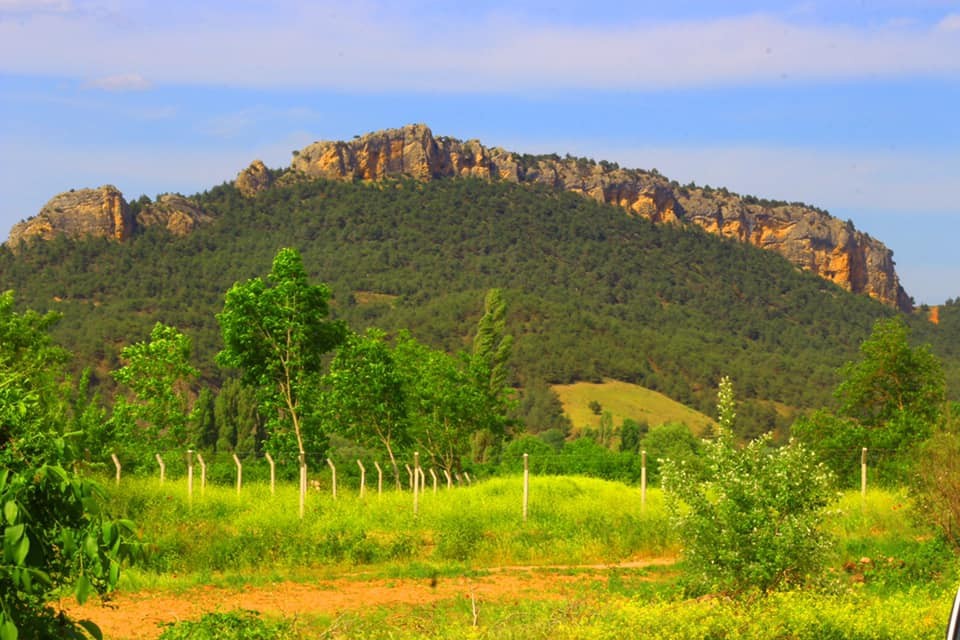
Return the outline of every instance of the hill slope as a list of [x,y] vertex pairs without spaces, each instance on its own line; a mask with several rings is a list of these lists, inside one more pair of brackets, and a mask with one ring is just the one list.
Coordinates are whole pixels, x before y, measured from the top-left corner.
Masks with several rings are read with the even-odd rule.
[[404,180],[366,184],[321,180],[276,186],[247,199],[232,185],[224,185],[193,198],[213,220],[181,238],[155,226],[125,242],[57,237],[18,254],[0,249],[0,287],[17,289],[20,305],[64,312],[58,336],[85,361],[113,368],[121,344],[144,339],[157,319],[178,326],[193,337],[199,365],[211,382],[219,376],[211,360],[220,343],[214,314],[221,309],[224,292],[233,282],[266,273],[278,247],[298,247],[311,274],[333,286],[337,313],[358,329],[373,324],[389,330],[408,326],[419,339],[452,350],[464,347],[478,317],[485,289],[503,287],[509,308],[509,327],[515,336],[515,383],[595,381],[608,377],[645,386],[712,414],[715,383],[722,374],[732,375],[741,397],[778,400],[799,408],[827,403],[837,367],[852,357],[876,318],[896,313],[890,308],[802,271],[777,255],[700,231],[623,215],[622,209],[552,189],[473,179],[423,182]]

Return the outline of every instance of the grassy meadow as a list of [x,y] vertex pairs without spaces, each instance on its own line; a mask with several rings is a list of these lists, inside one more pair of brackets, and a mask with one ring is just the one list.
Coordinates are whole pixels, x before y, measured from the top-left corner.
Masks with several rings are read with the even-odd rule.
[[[884,490],[843,494],[829,507],[825,530],[836,541],[827,571],[813,589],[732,599],[719,595],[692,598],[683,591],[682,542],[672,536],[661,491],[651,487],[643,505],[638,487],[583,477],[531,477],[527,521],[522,518],[522,478],[514,475],[433,493],[429,485],[415,517],[411,492],[369,490],[362,500],[355,487],[342,486],[335,501],[328,491],[309,493],[304,520],[298,517],[296,487],[280,483],[274,497],[263,483],[246,485],[239,496],[234,488],[211,485],[188,502],[185,480],[124,479],[120,487],[108,486],[111,510],[135,520],[150,551],[140,566],[125,571],[121,590],[180,591],[210,585],[237,589],[285,581],[304,582],[352,575],[356,580],[484,578],[509,572],[564,584],[557,598],[512,595],[476,597],[467,593],[422,604],[377,605],[283,619],[264,615],[277,635],[255,637],[486,638],[742,638],[746,639],[941,638],[957,575],[954,557],[925,524],[912,517],[907,495]],[[667,565],[641,566],[644,559],[658,559]]]
[[695,435],[699,436],[715,421],[709,417],[673,400],[662,394],[638,385],[615,380],[606,380],[601,383],[580,382],[567,385],[555,385],[551,387],[556,393],[562,403],[564,412],[570,419],[575,428],[599,426],[601,416],[591,411],[590,404],[593,400],[600,404],[603,412],[610,411],[614,424],[620,424],[627,418],[646,422],[651,428],[666,423],[687,424]]

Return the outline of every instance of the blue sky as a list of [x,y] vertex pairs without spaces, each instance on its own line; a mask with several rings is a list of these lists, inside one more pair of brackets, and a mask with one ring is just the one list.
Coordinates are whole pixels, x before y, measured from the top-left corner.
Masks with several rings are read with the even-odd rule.
[[274,167],[287,166],[292,151],[320,139],[344,139],[373,130],[423,121],[438,133],[524,152],[570,153],[660,171],[667,176],[774,199],[801,200],[825,208],[893,248],[902,284],[918,302],[937,304],[960,293],[960,0],[844,0],[800,2],[591,1],[379,2],[72,0],[0,0],[0,238],[17,221],[36,213],[51,196],[68,189],[116,184],[129,199],[171,191],[191,194],[227,180],[257,157]]

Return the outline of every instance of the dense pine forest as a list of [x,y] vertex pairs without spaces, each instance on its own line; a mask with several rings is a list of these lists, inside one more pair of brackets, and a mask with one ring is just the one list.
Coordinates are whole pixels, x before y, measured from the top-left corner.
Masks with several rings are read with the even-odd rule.
[[[358,331],[371,325],[390,331],[408,327],[417,339],[451,352],[464,347],[482,310],[484,291],[502,288],[508,307],[508,331],[516,337],[510,382],[520,388],[607,378],[637,383],[709,413],[715,400],[717,380],[724,374],[734,379],[750,431],[764,431],[793,411],[829,405],[839,366],[853,358],[874,322],[897,312],[865,297],[850,294],[772,254],[687,227],[655,224],[576,195],[479,180],[455,179],[428,182],[396,181],[368,184],[319,181],[272,188],[249,200],[227,183],[195,197],[217,221],[181,238],[153,228],[127,242],[59,239],[37,243],[19,254],[0,249],[0,289],[15,289],[18,307],[62,313],[54,337],[76,354],[77,368],[95,363],[94,378],[109,386],[121,347],[146,338],[157,320],[178,327],[193,340],[194,361],[207,385],[219,386],[223,378],[212,357],[222,346],[215,314],[222,310],[224,292],[234,283],[266,272],[277,249],[288,246],[298,249],[312,278],[327,283],[333,291],[333,314]],[[909,318],[915,342],[929,342],[947,370],[948,389],[955,392],[960,368],[960,305],[941,307],[939,325],[929,323],[923,309]]]

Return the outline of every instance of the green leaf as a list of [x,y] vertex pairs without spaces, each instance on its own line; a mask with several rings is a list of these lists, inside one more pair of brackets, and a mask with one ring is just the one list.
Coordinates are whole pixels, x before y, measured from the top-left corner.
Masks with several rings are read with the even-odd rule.
[[30,548],[29,536],[24,535],[19,540],[13,550],[13,559],[16,565],[20,566],[23,565]]
[[12,525],[16,524],[17,518],[19,514],[19,508],[14,500],[8,500],[3,507],[3,513],[7,522]]
[[18,629],[11,620],[5,620],[0,627],[0,640],[18,640]]
[[85,539],[84,544],[84,553],[92,560],[96,560],[99,556],[99,547],[98,542],[95,536],[88,534]]
[[86,575],[81,575],[76,584],[75,593],[78,603],[82,605],[86,602],[91,592],[92,586]]
[[89,620],[80,620],[76,622],[82,627],[96,640],[103,640],[103,634],[98,625],[93,622]]
[[4,549],[13,549],[14,545],[23,537],[25,530],[25,525],[21,524],[8,526],[4,530]]

